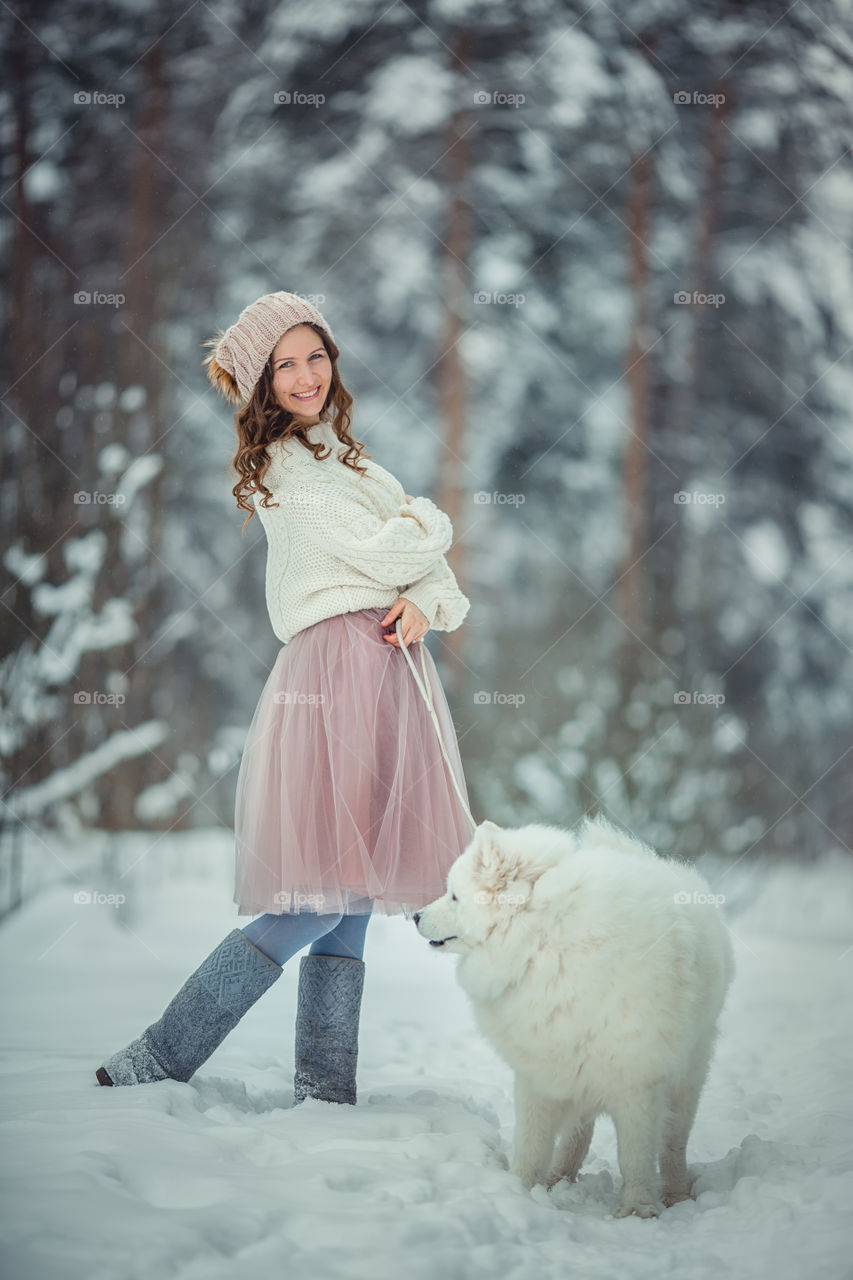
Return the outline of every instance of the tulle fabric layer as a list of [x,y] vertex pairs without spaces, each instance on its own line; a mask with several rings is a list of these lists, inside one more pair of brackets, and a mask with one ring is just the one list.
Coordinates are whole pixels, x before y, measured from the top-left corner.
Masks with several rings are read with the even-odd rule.
[[[246,741],[237,782],[235,806],[235,898],[239,915],[289,912],[410,914],[444,894],[448,869],[469,843],[474,828],[453,786],[430,713],[402,651],[382,638],[385,608],[369,608],[328,618],[296,634],[281,650],[261,694]],[[455,730],[435,663],[426,645],[418,642],[408,650],[420,675],[423,665],[450,762],[466,802],[468,798]]]

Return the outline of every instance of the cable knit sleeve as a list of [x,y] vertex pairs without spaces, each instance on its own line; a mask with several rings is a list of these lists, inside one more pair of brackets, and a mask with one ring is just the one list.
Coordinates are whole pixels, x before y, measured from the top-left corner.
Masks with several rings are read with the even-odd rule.
[[449,631],[459,628],[470,608],[470,601],[460,590],[454,574],[443,555],[434,568],[421,578],[402,590],[400,594],[418,607],[428,619],[431,629]]
[[374,582],[383,586],[397,588],[400,583],[423,578],[450,546],[454,534],[449,517],[424,496],[405,505],[398,515],[384,520],[368,499],[354,492],[351,487],[333,483],[298,481],[276,496],[285,502],[291,530],[310,543],[333,555]]

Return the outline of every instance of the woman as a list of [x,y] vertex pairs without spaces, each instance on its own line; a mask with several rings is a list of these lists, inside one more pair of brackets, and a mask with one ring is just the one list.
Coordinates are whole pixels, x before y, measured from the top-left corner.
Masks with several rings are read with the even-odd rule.
[[[354,1104],[365,932],[373,910],[410,914],[444,893],[447,870],[469,842],[474,827],[453,786],[432,719],[395,633],[398,617],[406,646],[422,640],[429,628],[454,630],[470,608],[444,556],[453,538],[450,520],[428,498],[406,495],[396,479],[371,459],[349,433],[351,397],[342,384],[333,334],[318,309],[296,295],[280,291],[255,300],[229,329],[209,341],[208,377],[237,411],[236,504],[261,518],[267,536],[266,601],[273,630],[283,644],[254,712],[238,775],[235,811],[237,913],[257,916],[242,929],[234,929],[194,972],[157,1022],[95,1072],[102,1086],[189,1079],[301,948],[311,945],[300,964],[296,1030],[294,1095]],[[418,654],[460,792],[467,795],[452,719],[433,659],[424,645]]]

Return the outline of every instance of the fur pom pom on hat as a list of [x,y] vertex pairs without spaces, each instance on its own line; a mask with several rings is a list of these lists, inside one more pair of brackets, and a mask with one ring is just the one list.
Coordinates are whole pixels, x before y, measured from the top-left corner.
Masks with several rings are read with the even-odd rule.
[[213,351],[202,362],[212,386],[231,404],[248,403],[270,355],[281,337],[291,328],[306,322],[316,324],[334,341],[331,329],[319,311],[309,302],[295,294],[279,291],[261,297],[244,309],[236,322],[225,331],[221,331],[202,345],[212,347]]

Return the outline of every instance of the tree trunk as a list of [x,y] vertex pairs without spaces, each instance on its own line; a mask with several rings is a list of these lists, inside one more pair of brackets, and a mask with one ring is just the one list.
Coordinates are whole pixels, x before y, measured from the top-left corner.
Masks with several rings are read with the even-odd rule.
[[626,378],[629,394],[629,430],[622,462],[622,490],[626,535],[626,542],[619,583],[620,616],[623,623],[622,652],[626,671],[635,669],[648,626],[647,605],[647,570],[644,559],[648,544],[649,519],[648,502],[649,369],[646,353],[649,345],[650,313],[648,250],[651,170],[651,158],[647,151],[632,166],[627,206],[629,279],[634,301],[633,318],[629,343]]
[[[132,456],[141,457],[155,445],[167,401],[164,367],[156,332],[169,291],[166,287],[168,246],[156,244],[162,230],[168,192],[164,185],[164,161],[169,161],[170,118],[161,44],[154,44],[143,63],[143,98],[139,134],[142,140],[126,213],[127,235],[124,252],[126,267],[118,285],[126,300],[118,316],[123,323],[112,356],[119,390],[132,383],[146,387],[145,411],[128,415],[116,409],[114,435],[126,444]],[[109,655],[109,667],[129,670],[129,680],[119,722],[131,727],[149,718],[156,703],[153,697],[162,669],[152,642],[164,610],[163,545],[164,488],[167,472],[166,467],[136,497],[133,527],[146,544],[141,549],[120,516],[106,522],[109,550],[100,584],[99,604],[105,595],[127,594],[133,599],[138,634],[135,640]],[[157,755],[119,763],[101,789],[103,827],[118,830],[137,825],[133,804],[143,787],[163,777],[163,762],[170,758],[168,743]],[[122,545],[129,537],[131,557],[138,552],[142,559],[123,560]]]
[[[466,376],[458,344],[465,330],[471,286],[468,259],[471,238],[470,207],[464,193],[471,164],[467,111],[461,109],[453,113],[449,122],[447,152],[447,186],[450,196],[441,278],[444,283],[446,305],[442,353],[436,366],[436,377],[439,417],[443,427],[443,443],[440,453],[436,492],[437,505],[447,512],[453,525],[456,539],[464,529],[468,509],[466,503],[467,486],[462,482],[461,473],[465,449],[467,390]],[[463,647],[463,629],[458,629],[443,636],[443,644],[453,660],[448,664],[446,681],[449,693],[458,693],[462,682],[463,667],[460,658]],[[469,35],[464,31],[457,34],[451,53],[451,64],[454,70],[463,71],[468,50]],[[464,547],[456,540],[446,557],[464,592]]]

